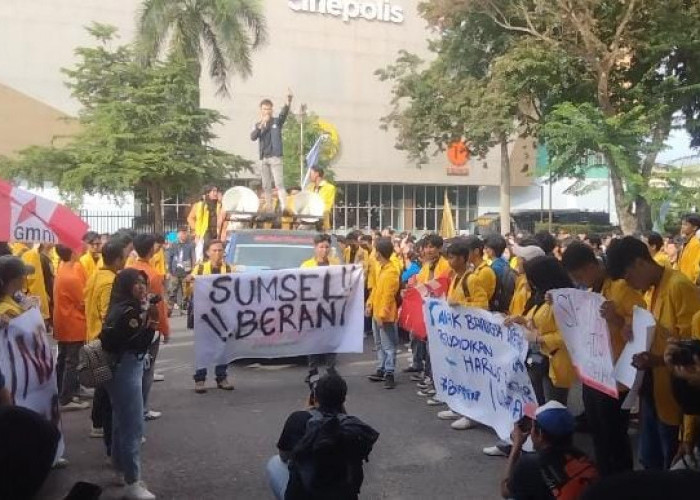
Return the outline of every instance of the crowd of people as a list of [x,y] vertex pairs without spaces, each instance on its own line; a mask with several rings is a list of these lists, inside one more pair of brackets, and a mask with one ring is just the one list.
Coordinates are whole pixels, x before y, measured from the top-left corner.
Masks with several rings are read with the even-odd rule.
[[[555,319],[549,294],[552,289],[576,287],[602,294],[606,301],[599,312],[608,324],[615,361],[630,338],[633,308],[648,308],[658,323],[650,351],[635,355],[634,366],[645,373],[639,404],[639,462],[645,470],[696,469],[700,456],[697,445],[700,383],[700,350],[690,339],[700,339],[700,216],[692,213],[684,218],[680,238],[665,238],[655,233],[637,236],[553,235],[549,233],[457,237],[449,240],[432,233],[419,239],[387,229],[367,234],[357,230],[343,236],[317,235],[313,254],[301,267],[355,264],[363,266],[366,278],[366,331],[373,336],[377,366],[367,378],[391,391],[399,383],[416,382],[418,396],[455,430],[465,431],[479,424],[444,407],[435,390],[427,341],[402,328],[399,319],[404,291],[422,285],[428,293],[443,294],[451,305],[479,308],[506,315],[506,324],[522,325],[530,342],[527,367],[540,409],[530,422],[518,422],[510,442],[499,442],[483,450],[486,455],[509,457],[501,490],[506,498],[551,498],[572,479],[570,463],[575,460],[587,479],[618,477],[635,469],[629,434],[630,412],[621,406],[628,388],[620,387],[620,397],[616,399],[584,385],[582,394],[583,418],[576,421],[567,407],[577,375]],[[62,245],[0,244],[0,296],[0,321],[3,325],[29,307],[37,306],[58,345],[57,376],[60,411],[85,411],[92,404],[90,436],[104,439],[106,452],[125,483],[125,498],[144,499],[155,498],[141,480],[140,453],[145,423],[162,415],[148,406],[151,384],[162,377],[155,370],[160,343],[169,341],[169,318],[174,310],[192,311],[191,286],[194,276],[236,272],[224,259],[225,243],[206,234],[218,234],[216,216],[203,222],[195,216],[190,228],[183,228],[171,239],[121,230],[112,235],[86,234],[82,254]],[[312,401],[323,406],[323,390],[335,391],[335,402],[320,413],[340,415],[347,388],[337,372],[335,353],[310,356],[308,381],[312,389]],[[80,347],[97,337],[114,360],[113,379],[92,393],[79,385],[77,371]],[[267,467],[278,486],[291,451],[287,428],[280,440],[280,456]],[[573,432],[584,424],[592,436],[594,454],[590,460],[572,445]],[[215,366],[216,388],[233,391],[226,365]],[[400,368],[396,354],[406,341],[412,354],[410,366]],[[206,393],[207,369],[198,369],[194,375],[196,393]],[[0,373],[0,407],[12,405]],[[531,436],[536,454],[522,453],[525,437]],[[300,427],[298,414],[288,425]],[[336,240],[341,252],[333,252]],[[283,489],[275,485],[279,499]],[[293,432],[300,441],[304,433]]]

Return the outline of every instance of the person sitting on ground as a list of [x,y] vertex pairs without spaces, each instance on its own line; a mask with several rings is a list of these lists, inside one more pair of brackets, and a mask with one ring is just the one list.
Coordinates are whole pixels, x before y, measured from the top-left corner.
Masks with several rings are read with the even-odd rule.
[[[532,419],[525,417],[515,425],[511,437],[513,442],[501,487],[502,498],[521,500],[543,500],[559,498],[578,498],[598,477],[597,470],[591,460],[572,444],[575,427],[575,419],[564,405],[556,401],[551,401],[537,409]],[[529,435],[531,439],[536,453],[522,454],[522,449]]]
[[319,500],[332,498],[336,500],[358,500],[364,477],[362,465],[366,461],[379,435],[374,429],[357,418],[346,414],[345,405],[348,385],[339,374],[326,374],[312,388],[309,410],[292,412],[287,419],[277,445],[279,453],[268,461],[266,469],[269,485],[277,500]]

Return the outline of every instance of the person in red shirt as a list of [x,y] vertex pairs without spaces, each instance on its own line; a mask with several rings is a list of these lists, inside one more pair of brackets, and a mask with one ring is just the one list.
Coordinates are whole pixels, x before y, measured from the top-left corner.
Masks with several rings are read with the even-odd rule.
[[[156,239],[154,235],[148,234],[138,234],[133,241],[133,246],[138,258],[128,266],[145,272],[148,277],[149,294],[160,298],[157,305],[159,316],[157,330],[164,338],[165,343],[170,333],[166,301],[162,299],[165,297],[164,277],[149,263],[155,252]],[[153,421],[161,416],[161,412],[148,409],[148,400],[154,377],[154,368],[159,349],[160,339],[160,334],[150,346],[148,352],[149,363],[146,364],[147,368],[144,373],[143,387],[144,411],[144,419]]]
[[86,321],[83,291],[87,281],[85,271],[79,260],[80,256],[69,248],[62,245],[56,245],[56,252],[63,263],[59,267],[54,284],[54,296],[53,319],[54,337],[58,343],[57,376],[60,410],[69,411],[88,409],[89,403],[79,401],[79,392],[80,388],[77,371],[80,349],[86,340]]

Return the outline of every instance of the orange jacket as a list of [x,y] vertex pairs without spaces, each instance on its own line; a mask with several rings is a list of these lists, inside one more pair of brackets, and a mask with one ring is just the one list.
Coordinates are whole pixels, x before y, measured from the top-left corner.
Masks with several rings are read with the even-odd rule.
[[59,268],[54,285],[54,300],[53,317],[54,339],[63,342],[84,342],[86,338],[86,322],[84,298],[84,288],[86,284],[86,273],[80,262],[65,262]]
[[158,304],[159,320],[158,330],[165,336],[170,335],[170,328],[166,300],[163,278],[153,266],[147,261],[138,259],[129,267],[143,271],[147,274],[149,282],[149,293],[160,295],[162,299]]

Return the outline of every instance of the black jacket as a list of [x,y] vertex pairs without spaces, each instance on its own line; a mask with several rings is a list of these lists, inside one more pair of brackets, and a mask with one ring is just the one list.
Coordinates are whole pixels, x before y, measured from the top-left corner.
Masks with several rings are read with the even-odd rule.
[[[172,243],[168,250],[167,261],[167,269],[169,273],[177,276],[181,274],[187,274],[193,270],[195,262],[195,247],[193,243],[189,242],[182,243],[178,242]],[[177,267],[180,253],[182,249],[183,259],[185,266],[183,270],[179,272]]]
[[146,320],[138,303],[130,301],[131,302],[118,302],[110,306],[100,337],[104,350],[111,354],[120,355],[125,352],[130,351],[140,353],[145,353],[153,340],[155,333],[155,329],[146,327]]
[[290,108],[289,105],[285,105],[278,116],[270,121],[264,129],[260,129],[256,123],[251,135],[251,141],[259,140],[259,157],[261,160],[266,158],[279,157],[283,157],[283,150],[282,129],[289,113]]

